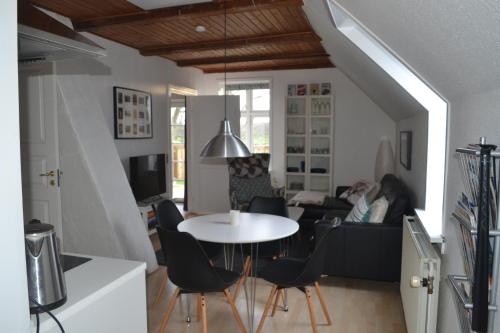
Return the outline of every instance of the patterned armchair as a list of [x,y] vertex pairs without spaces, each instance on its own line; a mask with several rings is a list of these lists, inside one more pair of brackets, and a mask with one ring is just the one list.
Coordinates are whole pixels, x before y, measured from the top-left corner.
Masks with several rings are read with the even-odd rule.
[[229,189],[231,209],[246,211],[249,203],[254,196],[269,197],[283,196],[283,189],[274,189],[271,184],[271,179],[269,171],[270,154],[254,154],[250,157],[244,158],[234,158],[228,159],[229,177]]

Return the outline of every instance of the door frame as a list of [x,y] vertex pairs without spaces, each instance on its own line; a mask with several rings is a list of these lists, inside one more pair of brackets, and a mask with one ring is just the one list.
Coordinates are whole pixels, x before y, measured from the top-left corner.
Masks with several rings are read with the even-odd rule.
[[[169,198],[172,198],[173,193],[172,182],[172,153],[171,130],[171,98],[173,94],[177,95],[188,96],[197,96],[198,92],[196,89],[170,84],[168,88],[168,92],[167,111],[168,115],[167,120],[168,135],[168,139],[167,176],[167,194]],[[187,145],[185,142],[186,150],[186,166],[187,164],[188,155],[187,150]],[[186,175],[187,177],[187,168],[185,168]],[[186,112],[187,110],[187,104],[186,106]],[[187,120],[186,125],[187,127]]]
[[[45,98],[43,101],[44,105],[48,103],[48,107],[44,108],[44,112],[53,112],[51,119],[53,130],[52,135],[54,135],[54,154],[53,158],[54,166],[49,168],[54,170],[56,174],[55,179],[56,183],[54,189],[57,193],[53,196],[57,198],[56,207],[55,215],[56,221],[50,222],[54,227],[60,241],[61,248],[63,247],[63,243],[62,206],[60,190],[60,179],[61,175],[60,164],[59,135],[58,112],[60,100],[57,83],[56,74],[56,66],[54,62],[44,62],[40,63],[18,64],[18,72],[20,77],[22,72],[31,72],[36,73],[43,79]],[[21,138],[21,163],[23,163],[23,158],[28,158],[22,148],[23,145],[27,145],[30,143],[23,143]],[[20,113],[20,123],[21,135],[23,126],[21,112],[22,112],[20,104],[19,114]],[[23,193],[23,203],[26,199],[27,193]],[[20,99],[22,91],[19,89]],[[23,180],[23,187],[26,185]],[[24,223],[27,223],[26,216]],[[47,220],[42,222],[49,223]],[[24,210],[24,202],[23,207]]]

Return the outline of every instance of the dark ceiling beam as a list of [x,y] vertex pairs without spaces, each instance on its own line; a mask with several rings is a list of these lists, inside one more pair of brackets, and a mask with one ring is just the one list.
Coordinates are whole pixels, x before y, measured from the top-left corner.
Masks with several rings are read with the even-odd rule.
[[191,43],[187,43],[163,45],[148,47],[139,49],[140,53],[145,56],[166,55],[176,52],[197,51],[223,49],[225,48],[232,49],[259,44],[272,44],[298,42],[305,42],[322,41],[313,31],[306,31],[302,32],[285,33],[252,37],[230,39],[226,40],[203,41]]
[[235,56],[203,58],[194,59],[182,60],[177,61],[177,65],[181,67],[192,66],[197,66],[217,64],[260,61],[271,60],[296,59],[318,58],[325,57],[329,57],[328,53],[322,52],[310,52],[306,53],[302,52],[300,53],[289,53],[277,54],[259,55],[239,56]]
[[[92,18],[93,19],[77,20],[73,20],[73,26],[76,31],[93,31],[100,28],[117,25],[141,23],[151,23],[167,19],[190,19],[224,14],[224,2],[208,2],[189,5],[185,5],[148,10],[125,14]],[[229,14],[274,8],[285,6],[303,6],[303,0],[234,0],[226,2],[227,12]]]
[[[316,64],[302,64],[280,65],[279,64],[273,65],[253,65],[233,67],[228,67],[226,72],[240,72],[261,71],[282,70],[305,69],[328,68],[333,68],[336,66],[329,62],[321,62]],[[224,73],[224,66],[216,68],[202,69],[204,73]]]

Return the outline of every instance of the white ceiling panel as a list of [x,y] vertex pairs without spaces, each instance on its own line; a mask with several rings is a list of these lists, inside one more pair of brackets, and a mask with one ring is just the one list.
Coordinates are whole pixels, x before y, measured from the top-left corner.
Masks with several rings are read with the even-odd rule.
[[314,29],[322,39],[322,43],[325,49],[331,56],[332,62],[343,72],[357,85],[383,110],[394,120],[398,120],[407,118],[411,116],[416,112],[427,112],[424,108],[413,98],[389,75],[356,46],[345,37],[334,27],[324,3],[322,0],[310,0],[305,2],[304,9]]
[[193,4],[197,3],[212,2],[209,0],[155,0],[129,0],[127,1],[145,10],[149,10],[153,9],[183,5]]
[[401,57],[439,92],[448,99],[466,94],[483,92],[500,88],[500,27],[500,0],[459,1],[455,0],[424,1],[410,0],[379,0],[375,1],[355,0],[336,0]]

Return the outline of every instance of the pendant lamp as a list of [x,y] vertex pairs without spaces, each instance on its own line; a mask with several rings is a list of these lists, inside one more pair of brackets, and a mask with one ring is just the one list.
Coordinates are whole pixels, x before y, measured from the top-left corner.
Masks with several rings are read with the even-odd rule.
[[246,157],[252,156],[250,152],[244,143],[237,136],[232,133],[230,122],[227,119],[227,107],[226,80],[227,68],[226,57],[227,49],[226,45],[227,37],[227,16],[226,1],[224,0],[224,80],[224,119],[221,123],[219,131],[216,136],[211,139],[203,148],[200,155],[203,158],[223,158]]

